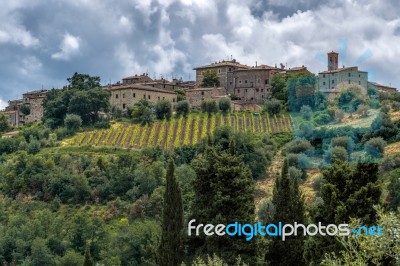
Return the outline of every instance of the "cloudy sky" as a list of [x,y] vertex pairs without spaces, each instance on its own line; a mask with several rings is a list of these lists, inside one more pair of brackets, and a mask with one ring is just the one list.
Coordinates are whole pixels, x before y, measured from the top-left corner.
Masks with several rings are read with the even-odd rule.
[[118,0],[14,0],[3,1],[0,13],[0,109],[10,99],[19,98],[23,92],[34,89],[60,87],[66,84],[66,79],[76,72],[100,76],[103,84],[117,81],[128,75],[146,72],[152,77],[194,79],[193,67],[233,57],[242,63],[250,65],[259,64],[273,65],[283,63],[289,67],[305,65],[315,73],[326,69],[325,53],[332,50],[341,52],[340,65],[359,65],[362,70],[369,70],[371,79],[382,83],[400,87],[399,63],[400,53],[400,0],[332,0],[328,2],[316,0],[229,0]]

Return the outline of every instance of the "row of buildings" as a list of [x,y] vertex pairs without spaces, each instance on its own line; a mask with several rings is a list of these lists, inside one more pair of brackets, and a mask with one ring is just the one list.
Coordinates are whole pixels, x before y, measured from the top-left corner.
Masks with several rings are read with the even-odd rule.
[[[194,108],[199,107],[204,99],[218,99],[224,97],[233,97],[232,110],[247,110],[256,111],[261,109],[260,104],[271,97],[271,83],[273,76],[277,74],[286,75],[290,73],[304,73],[311,74],[305,66],[287,68],[282,64],[278,67],[263,65],[248,66],[240,63],[234,59],[225,60],[194,68],[196,75],[196,81],[185,81],[174,79],[170,81],[163,79],[152,79],[145,73],[123,78],[121,82],[114,83],[103,87],[111,92],[110,101],[111,105],[123,111],[140,100],[145,99],[153,103],[163,99],[171,102],[174,110],[178,99],[176,89],[183,89],[190,105]],[[328,95],[335,95],[345,88],[355,85],[365,90],[369,85],[381,91],[395,93],[396,89],[390,86],[385,86],[368,81],[368,72],[360,71],[357,66],[339,68],[339,54],[331,51],[327,56],[328,70],[318,73],[318,90]],[[39,121],[43,115],[42,102],[46,96],[47,90],[37,90],[23,94],[22,99],[11,100],[3,113],[9,116],[12,124],[17,126],[29,122]],[[218,86],[202,88],[204,74],[209,71],[216,72],[219,82]],[[22,106],[27,106],[31,112],[25,116],[23,112]]]

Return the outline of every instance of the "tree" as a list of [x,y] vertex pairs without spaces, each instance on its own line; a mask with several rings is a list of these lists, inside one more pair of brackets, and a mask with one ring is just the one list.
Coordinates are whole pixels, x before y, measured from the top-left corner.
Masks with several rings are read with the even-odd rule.
[[277,74],[272,77],[271,86],[271,91],[272,97],[277,99],[283,101],[287,100],[286,85],[286,81],[284,76],[280,74]]
[[400,170],[399,168],[389,173],[389,178],[390,182],[387,188],[388,188],[389,196],[389,206],[392,211],[396,211],[400,206],[400,177],[399,179],[400,174]]
[[179,88],[175,89],[174,91],[177,95],[177,102],[178,102],[182,101],[186,99],[185,92],[183,89]]
[[95,265],[93,261],[93,259],[90,253],[90,245],[87,240],[86,246],[84,258],[84,261],[83,266],[93,266]]
[[9,119],[6,115],[0,113],[0,132],[4,132],[10,129],[11,127],[11,125]]
[[66,127],[69,134],[74,134],[80,128],[82,124],[82,120],[80,116],[78,115],[72,114],[68,114],[65,119],[64,122],[65,127]]
[[88,124],[92,123],[92,124],[98,120],[98,115],[99,111],[103,110],[104,111],[108,111],[110,104],[109,100],[110,96],[110,92],[108,90],[98,89],[94,89],[86,91],[76,91],[71,98],[69,102],[68,109],[68,113],[78,114],[82,119],[82,124]]
[[230,102],[229,98],[223,98],[221,99],[220,99],[218,103],[219,107],[219,108],[224,114],[230,111],[231,109],[231,100]]
[[272,100],[267,100],[264,102],[263,109],[266,112],[271,115],[278,114],[281,112],[282,106],[281,101],[278,100],[274,98],[270,99]]
[[204,71],[203,72],[203,81],[202,79],[201,87],[219,87],[220,85],[220,83],[218,75],[216,71],[214,70],[206,70]]
[[[276,178],[275,183],[272,200],[272,203],[275,208],[275,213],[273,217],[273,223],[277,225],[279,221],[285,224],[292,224],[295,222],[304,224],[305,218],[305,214],[304,199],[299,189],[298,180],[297,178],[292,180],[289,178],[288,167],[288,160],[285,159],[280,176]],[[269,247],[268,252],[266,255],[266,260],[272,265],[305,265],[303,254],[304,238],[300,232],[299,235],[295,237],[283,240],[277,237],[273,239]]]
[[[243,224],[254,220],[254,213],[255,209],[253,197],[254,189],[254,185],[249,168],[244,164],[242,156],[238,156],[235,151],[234,143],[232,141],[228,151],[216,151],[214,147],[208,145],[203,155],[192,161],[192,166],[196,173],[196,178],[193,184],[195,196],[192,208],[193,212],[191,218],[196,219],[196,223],[225,224],[229,222],[236,221]],[[240,256],[244,262],[254,264],[258,258],[258,253],[256,248],[257,242],[257,238],[247,242],[245,236],[228,237],[227,235],[223,236],[206,236],[190,237],[190,248],[194,253],[199,252],[203,252],[210,255],[214,253],[230,265],[235,264],[235,257]]]
[[134,121],[143,125],[147,124],[151,124],[153,121],[153,114],[151,109],[152,107],[151,103],[145,99],[141,99],[140,101],[135,104],[132,108],[132,117]]
[[75,72],[72,77],[68,78],[67,79],[68,83],[69,81],[68,88],[71,89],[88,90],[97,88],[101,87],[100,81],[100,77],[96,76],[91,76],[87,74],[82,74]]
[[189,113],[189,105],[188,101],[184,100],[180,101],[179,101],[176,106],[176,113],[178,117],[182,115],[182,116],[186,118]]
[[311,107],[307,105],[303,105],[301,108],[300,112],[301,112],[303,119],[308,120],[310,120],[312,115],[312,111]]
[[166,186],[164,194],[162,221],[162,228],[160,244],[158,250],[158,263],[162,266],[172,266],[179,265],[183,259],[183,211],[181,191],[174,173],[174,163],[172,159],[170,159],[166,179]]
[[[324,182],[321,187],[321,196],[322,200],[315,203],[312,207],[310,213],[312,222],[316,223],[320,222],[324,226],[331,224],[349,223],[351,218],[360,219],[361,224],[368,226],[376,224],[376,210],[372,207],[378,203],[381,193],[380,185],[378,183],[378,165],[362,162],[356,165],[352,165],[346,162],[340,161],[334,161],[332,167],[322,170]],[[338,254],[344,248],[335,239],[317,235],[306,240],[304,256],[309,265],[319,265],[324,254],[331,252]]]
[[384,149],[386,145],[386,143],[383,138],[379,137],[377,138],[373,138],[366,142],[364,147],[366,154],[372,157],[370,158],[380,158],[382,157],[384,153]]
[[157,102],[154,107],[155,113],[156,118],[161,120],[165,118],[168,120],[171,118],[172,114],[172,106],[170,101],[166,100],[161,100]]
[[214,113],[217,113],[218,111],[218,107],[216,101],[211,99],[204,99],[201,104],[201,108],[204,113],[208,113],[209,117],[210,116]]
[[22,114],[26,116],[30,114],[30,109],[29,105],[25,104],[23,104],[20,106],[20,110]]

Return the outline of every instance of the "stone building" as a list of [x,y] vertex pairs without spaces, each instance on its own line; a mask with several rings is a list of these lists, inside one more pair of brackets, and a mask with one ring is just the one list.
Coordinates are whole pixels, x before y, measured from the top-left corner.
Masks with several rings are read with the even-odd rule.
[[199,107],[201,106],[201,102],[206,99],[217,99],[221,97],[227,97],[227,91],[225,88],[219,87],[215,87],[211,88],[203,88],[189,89],[185,91],[186,95],[186,98],[189,103],[191,107]]
[[144,73],[141,75],[137,75],[137,74],[133,76],[126,77],[122,79],[122,84],[124,85],[128,84],[132,84],[145,83],[154,81],[147,75],[149,74]]
[[322,92],[328,96],[333,96],[337,94],[342,90],[346,88],[353,87],[360,87],[364,91],[366,91],[368,80],[368,72],[360,71],[357,66],[349,67],[338,68],[338,53],[330,52],[328,55],[328,70],[318,73],[318,87],[320,92]]
[[12,126],[16,126],[20,125],[19,120],[19,115],[18,111],[14,110],[9,110],[11,111],[4,111],[0,112],[0,114],[4,114],[9,119],[10,123]]
[[[31,91],[23,94],[23,98],[16,100],[10,100],[7,107],[6,107],[5,111],[9,112],[13,112],[12,117],[13,125],[17,126],[22,125],[27,122],[35,122],[40,121],[43,116],[44,110],[42,104],[45,98],[46,98],[47,90],[34,90],[36,91]],[[22,105],[27,105],[29,108],[30,114],[25,116],[20,110]]]
[[397,92],[397,89],[393,87],[379,84],[375,82],[368,82],[368,86],[372,86],[370,87],[374,88],[380,92],[393,93]]
[[196,72],[196,88],[200,88],[203,80],[203,73],[208,70],[214,70],[217,74],[219,78],[220,83],[220,87],[223,87],[229,91],[233,89],[233,71],[241,69],[247,69],[251,67],[241,64],[234,59],[226,61],[224,60],[207,65],[194,68]]
[[160,100],[167,100],[171,102],[174,110],[176,105],[177,99],[177,94],[171,91],[157,88],[141,84],[121,84],[119,85],[114,85],[107,87],[111,92],[110,102],[112,106],[115,106],[121,110],[126,111],[129,106],[132,106],[140,100],[145,99],[150,102],[155,103]]
[[24,119],[25,122],[35,122],[40,121],[43,116],[43,114],[44,110],[42,104],[45,98],[46,98],[47,90],[38,90],[29,92],[23,94],[23,104],[29,105],[28,106],[30,110],[30,114],[25,116]]

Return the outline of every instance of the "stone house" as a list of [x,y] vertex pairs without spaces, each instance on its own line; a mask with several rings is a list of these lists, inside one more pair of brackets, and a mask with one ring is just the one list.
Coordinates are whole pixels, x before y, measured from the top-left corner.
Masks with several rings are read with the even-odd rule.
[[360,87],[365,92],[367,88],[368,78],[368,72],[360,71],[357,66],[349,67],[338,68],[338,53],[330,52],[328,55],[328,70],[318,73],[318,85],[319,91],[325,94],[329,97],[332,97],[337,94],[342,90],[351,87]]
[[123,111],[126,111],[129,106],[132,106],[140,100],[145,99],[150,102],[155,103],[160,100],[167,100],[171,102],[174,110],[177,102],[177,94],[171,91],[157,88],[141,84],[121,84],[119,85],[113,85],[108,87],[111,93],[110,100],[110,104],[118,108]]
[[368,82],[368,85],[378,90],[378,92],[394,93],[397,92],[397,89],[393,87],[379,84],[375,82]]
[[226,89],[221,87],[213,87],[211,88],[203,88],[189,89],[185,91],[186,95],[186,98],[189,103],[191,107],[199,107],[201,106],[201,102],[206,99],[216,99],[222,97],[228,97]]

